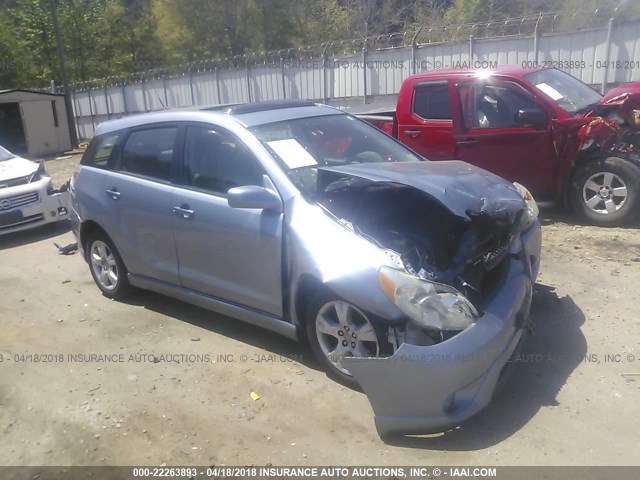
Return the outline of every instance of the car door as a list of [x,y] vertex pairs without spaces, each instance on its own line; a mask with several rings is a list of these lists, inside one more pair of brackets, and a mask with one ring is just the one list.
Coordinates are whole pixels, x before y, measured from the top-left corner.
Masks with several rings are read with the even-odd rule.
[[[485,169],[511,181],[517,181],[542,197],[554,194],[553,182],[557,163],[550,132],[549,114],[526,90],[512,82],[497,80],[477,80],[458,84],[456,88],[461,118],[456,122],[455,141],[457,158]],[[544,120],[540,125],[528,125],[519,123],[518,116],[521,111],[535,112]]]
[[237,304],[253,308],[279,317],[283,316],[282,293],[282,241],[283,213],[259,209],[230,208],[226,195],[230,188],[247,185],[263,185],[264,172],[258,161],[237,137],[221,128],[202,124],[193,124],[185,127],[183,134],[181,185],[175,188],[173,197],[175,237],[182,285],[186,288]]
[[174,159],[178,128],[177,124],[159,124],[131,130],[122,144],[116,168],[109,173],[106,179],[104,193],[111,204],[111,211],[106,229],[119,251],[130,273],[144,276],[179,285],[179,277],[173,229],[172,190],[171,181],[175,171]]
[[397,113],[398,129],[399,140],[417,153],[430,160],[446,160],[455,158],[454,149],[451,99],[448,82],[444,81],[420,82],[414,86],[410,109]]

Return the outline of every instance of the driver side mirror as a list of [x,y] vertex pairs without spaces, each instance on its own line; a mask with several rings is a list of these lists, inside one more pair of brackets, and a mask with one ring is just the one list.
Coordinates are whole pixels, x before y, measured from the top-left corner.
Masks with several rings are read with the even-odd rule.
[[525,126],[531,126],[539,128],[541,127],[544,128],[547,124],[547,115],[542,110],[536,109],[525,109],[521,110],[518,110],[515,115],[515,122],[520,125]]
[[270,210],[282,212],[282,202],[278,194],[271,190],[263,187],[252,185],[230,188],[227,193],[227,200],[230,207],[235,208],[244,208]]

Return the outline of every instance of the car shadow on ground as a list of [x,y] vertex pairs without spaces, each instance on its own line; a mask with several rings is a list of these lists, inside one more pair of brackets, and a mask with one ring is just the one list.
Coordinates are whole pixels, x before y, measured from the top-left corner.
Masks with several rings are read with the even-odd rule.
[[[65,234],[71,230],[71,225],[69,219],[57,222],[47,224],[37,228],[7,234],[0,236],[0,250],[3,250],[29,244],[34,243],[56,237]],[[52,247],[55,251],[55,247],[52,244]]]
[[143,290],[137,290],[132,295],[120,301],[130,305],[140,306],[169,317],[185,322],[212,332],[264,350],[276,355],[290,358],[312,369],[322,371],[321,367],[317,362],[307,344],[296,342],[273,332],[181,301],[154,292]]
[[556,396],[573,371],[587,356],[587,342],[580,329],[585,320],[584,314],[569,296],[558,298],[553,287],[537,284],[535,287],[531,315],[536,325],[534,334],[528,337],[516,361],[516,367],[511,378],[486,409],[459,427],[437,435],[391,437],[384,441],[393,446],[436,450],[469,451],[487,448],[497,444],[512,436],[531,420],[541,408],[561,408]]

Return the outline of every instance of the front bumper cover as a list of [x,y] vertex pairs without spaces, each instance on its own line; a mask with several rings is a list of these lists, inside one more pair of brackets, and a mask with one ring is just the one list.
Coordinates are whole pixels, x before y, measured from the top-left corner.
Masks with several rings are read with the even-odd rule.
[[399,434],[426,434],[440,432],[457,425],[479,412],[490,402],[502,371],[523,336],[523,328],[528,318],[532,295],[532,288],[538,272],[541,246],[540,224],[536,223],[512,243],[508,268],[502,283],[484,305],[484,315],[471,327],[442,343],[431,346],[418,346],[405,343],[391,356],[386,358],[345,358],[342,363],[349,370],[365,392],[374,410],[376,427],[380,436]]
[[[0,235],[16,232],[67,219],[70,211],[70,198],[69,191],[65,189],[59,190],[51,190],[51,178],[47,176],[37,181],[27,184],[0,190],[0,202],[5,201],[6,208],[0,208],[0,216],[5,216],[4,220],[0,217]],[[34,201],[11,208],[9,201],[16,198],[24,198],[30,195],[34,196]]]

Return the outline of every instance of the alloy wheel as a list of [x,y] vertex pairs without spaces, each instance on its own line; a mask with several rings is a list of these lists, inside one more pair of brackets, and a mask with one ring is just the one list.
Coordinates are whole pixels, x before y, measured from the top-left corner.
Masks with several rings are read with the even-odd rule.
[[331,363],[344,374],[351,375],[342,365],[342,360],[346,357],[374,357],[379,355],[380,349],[377,335],[371,323],[365,314],[354,306],[344,301],[332,301],[327,303],[319,309],[315,321],[316,333],[319,344],[323,352]]
[[97,240],[92,243],[90,253],[90,261],[96,279],[105,290],[112,291],[118,286],[118,268],[115,257],[113,253],[107,244],[100,240]]
[[617,175],[610,172],[597,172],[589,177],[583,185],[583,199],[588,208],[597,213],[605,215],[613,213],[622,208],[626,201],[628,196],[626,183]]

